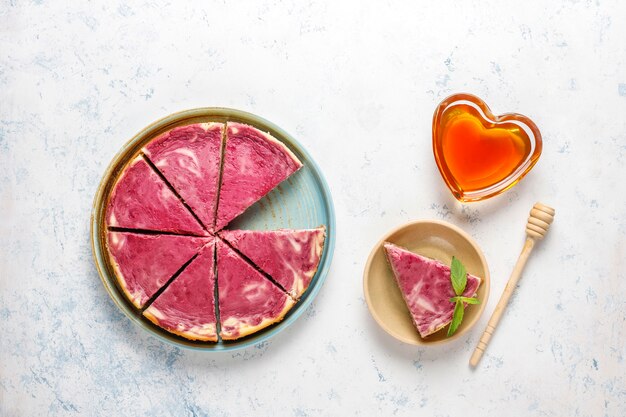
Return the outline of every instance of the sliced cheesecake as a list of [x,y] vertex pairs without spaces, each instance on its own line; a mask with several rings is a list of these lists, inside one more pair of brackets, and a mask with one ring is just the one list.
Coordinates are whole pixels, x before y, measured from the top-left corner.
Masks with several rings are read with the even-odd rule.
[[215,241],[213,240],[204,246],[197,256],[173,281],[143,313],[152,322],[170,332],[191,340],[212,341],[217,341],[214,289],[215,280],[214,269]]
[[[421,337],[426,337],[443,328],[452,321],[452,317],[455,305],[449,299],[455,296],[450,277],[450,267],[440,262],[411,252],[405,249],[390,243],[384,243],[384,249],[396,280],[411,315],[413,322]],[[474,297],[482,279],[468,273],[466,288],[463,295],[467,297]]]
[[217,243],[217,274],[221,331],[221,337],[225,340],[233,340],[253,333],[282,320],[294,304],[294,300],[280,289],[252,266],[225,243],[218,238]]
[[167,185],[142,157],[138,156],[127,166],[114,185],[108,201],[105,217],[108,227],[114,227],[204,235],[208,234]]
[[143,152],[162,174],[208,229],[212,230],[214,225],[218,191],[221,157],[222,141],[224,130],[224,123],[202,123],[177,127],[162,134],[143,148]]
[[151,235],[108,231],[107,236],[107,246],[111,262],[120,286],[127,297],[137,308],[142,308],[147,301],[188,261],[208,242],[207,238],[169,235]]
[[318,268],[323,249],[325,238],[325,226],[313,229],[289,230],[285,229],[269,231],[235,230],[224,230],[220,232],[221,236],[259,268],[269,275],[285,289],[294,299],[298,299],[307,289]]
[[249,125],[228,122],[227,127],[226,140],[222,171],[222,178],[215,230],[220,230],[249,207],[268,193],[280,183],[303,166],[298,159],[284,144],[272,137],[269,133],[265,133]]

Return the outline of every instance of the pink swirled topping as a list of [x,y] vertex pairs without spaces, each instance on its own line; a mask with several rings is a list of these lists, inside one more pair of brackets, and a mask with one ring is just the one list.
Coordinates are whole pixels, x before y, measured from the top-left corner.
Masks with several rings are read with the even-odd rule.
[[170,332],[192,340],[217,341],[214,289],[215,280],[214,271],[214,259],[215,241],[213,240],[199,252],[197,256],[172,282],[143,313],[149,319],[154,323]]
[[217,272],[221,334],[222,339],[230,340],[239,338],[255,332],[281,320],[294,304],[294,300],[286,294],[248,263],[225,243],[218,238],[217,243]]
[[150,303],[143,313],[152,322],[170,332],[191,340],[218,341],[218,328],[224,341],[246,336],[281,321],[309,286],[317,271],[321,259],[325,238],[325,228],[265,231],[223,231],[220,238],[215,237],[228,223],[302,167],[301,162],[283,143],[247,124],[229,123],[198,123],[173,128],[152,140],[142,149],[143,153],[126,166],[113,187],[106,207],[107,245],[110,261],[120,286],[128,299],[140,310]]
[[[409,310],[413,321],[420,335],[425,337],[441,329],[451,322],[454,309],[454,305],[449,299],[455,296],[450,277],[450,267],[440,262],[411,252],[390,243],[385,243],[384,246],[386,254],[401,292]],[[466,288],[463,295],[467,297],[474,297],[482,279],[468,273]]]
[[145,303],[203,246],[207,243],[207,238],[167,235],[150,235],[108,231],[107,236],[107,245],[113,267],[120,286],[130,301],[138,308],[142,308]]
[[223,230],[220,235],[262,270],[269,275],[277,282],[294,298],[299,298],[307,289],[318,268],[325,239],[325,226],[314,229],[260,231],[236,230]]
[[220,195],[215,229],[220,230],[232,220],[265,195],[296,171],[303,166],[295,155],[283,144],[267,133],[262,132],[252,126],[228,122],[227,130]]
[[120,176],[114,186],[109,199],[105,217],[107,226],[137,229],[141,229],[179,233],[190,233],[200,235],[208,235],[201,226],[167,185],[153,170],[142,157],[138,156],[129,164]]
[[144,147],[143,152],[163,174],[163,175],[209,230],[213,230],[220,169],[222,140],[224,124],[220,123],[202,123],[177,127],[163,134]]

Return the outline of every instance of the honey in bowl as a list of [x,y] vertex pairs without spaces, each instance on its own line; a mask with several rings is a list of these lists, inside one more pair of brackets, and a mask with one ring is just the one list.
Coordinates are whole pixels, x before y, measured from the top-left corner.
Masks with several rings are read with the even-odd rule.
[[522,179],[536,163],[541,153],[542,147],[541,135],[536,125],[528,118],[520,114],[511,113],[494,116],[486,104],[478,97],[468,94],[457,94],[444,99],[436,109],[433,120],[433,149],[436,162],[444,180],[455,197],[461,202],[479,201],[504,192]]

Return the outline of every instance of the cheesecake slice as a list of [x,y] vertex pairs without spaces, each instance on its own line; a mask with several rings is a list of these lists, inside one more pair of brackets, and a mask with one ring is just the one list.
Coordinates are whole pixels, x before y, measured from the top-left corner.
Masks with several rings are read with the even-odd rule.
[[188,234],[209,235],[202,227],[163,180],[154,171],[142,157],[138,155],[124,170],[114,185],[108,201],[105,217],[107,226],[134,229],[139,229]]
[[261,231],[243,230],[223,230],[219,235],[226,240],[235,248],[278,283],[295,299],[299,299],[308,287],[318,268],[322,253],[325,239],[325,226],[314,229]]
[[[384,248],[392,270],[412,318],[413,322],[421,337],[426,337],[443,328],[451,322],[455,304],[449,301],[456,295],[452,286],[450,276],[450,267],[440,262],[411,252],[405,249],[390,243],[385,243]],[[463,295],[467,297],[474,297],[482,279],[468,273],[466,288]]]
[[165,178],[182,198],[196,214],[202,223],[211,231],[214,227],[221,159],[222,139],[225,125],[221,123],[201,123],[177,127],[166,132],[158,137],[143,148],[143,152],[162,173]]
[[249,207],[268,193],[281,182],[302,167],[302,163],[298,159],[284,144],[272,137],[269,133],[265,133],[249,125],[228,122],[227,128],[222,177],[215,230],[220,230]]
[[120,287],[131,302],[138,308],[142,308],[147,301],[188,261],[208,242],[207,238],[170,235],[153,235],[108,231],[107,236],[107,247],[111,263]]
[[225,243],[218,238],[217,243],[217,274],[221,330],[220,334],[223,340],[233,340],[249,335],[275,323],[281,321],[294,304],[294,300],[280,289],[235,252]]
[[157,325],[172,333],[191,340],[212,341],[217,341],[214,287],[215,281],[214,269],[215,241],[213,240],[202,248],[197,256],[173,281],[144,312],[144,316]]

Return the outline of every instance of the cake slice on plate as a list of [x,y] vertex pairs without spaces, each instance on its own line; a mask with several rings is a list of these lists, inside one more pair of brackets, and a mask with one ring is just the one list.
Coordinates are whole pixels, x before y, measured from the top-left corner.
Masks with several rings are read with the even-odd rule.
[[203,235],[208,234],[167,185],[147,163],[142,156],[137,156],[124,170],[114,185],[108,201],[105,218],[108,227],[115,227]]
[[285,289],[294,299],[298,299],[307,289],[318,268],[325,240],[325,226],[314,229],[261,231],[243,230],[224,230],[219,234],[259,268],[269,275]]
[[107,246],[111,262],[115,272],[119,285],[130,301],[138,308],[142,308],[147,301],[188,261],[208,242],[207,238],[169,235],[153,235],[108,231],[107,236]]
[[221,337],[225,340],[233,340],[253,333],[282,320],[285,315],[294,305],[294,300],[280,289],[235,252],[225,243],[218,238],[217,243],[217,274],[221,331]]
[[220,230],[249,207],[268,193],[281,182],[302,167],[302,163],[298,159],[285,145],[268,134],[248,125],[228,122],[227,129],[221,186],[215,230]]
[[[452,321],[452,317],[455,305],[449,299],[455,296],[450,277],[450,267],[440,262],[411,252],[388,242],[383,245],[392,270],[415,325],[421,337],[426,337],[443,328]],[[466,288],[463,295],[467,297],[474,297],[482,279],[468,273]]]
[[143,152],[162,173],[166,179],[189,206],[208,229],[212,231],[214,224],[218,190],[221,158],[222,140],[225,125],[221,123],[201,123],[177,127],[163,134],[144,147]]
[[170,332],[191,340],[217,341],[214,289],[215,280],[214,271],[214,259],[215,241],[213,240],[202,248],[197,257],[172,282],[143,313],[152,322]]

